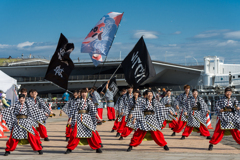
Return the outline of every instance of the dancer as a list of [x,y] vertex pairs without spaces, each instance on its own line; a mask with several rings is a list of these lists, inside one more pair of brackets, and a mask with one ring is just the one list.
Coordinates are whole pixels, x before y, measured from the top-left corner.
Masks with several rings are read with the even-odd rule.
[[92,149],[96,150],[96,153],[102,153],[101,149],[100,140],[96,134],[95,132],[96,130],[96,121],[97,121],[96,117],[97,115],[98,117],[96,108],[93,103],[90,99],[87,99],[87,90],[83,89],[81,93],[81,98],[76,102],[74,106],[71,107],[70,112],[70,117],[68,121],[68,124],[72,126],[73,130],[70,137],[70,140],[68,141],[67,150],[64,154],[68,154],[70,153],[76,148],[79,143],[80,141],[82,145],[88,143],[89,145]]
[[[31,103],[27,102],[25,104],[25,95],[20,93],[19,97],[19,101],[16,102],[14,106],[10,107],[9,108],[2,111],[2,115],[11,131],[10,137],[6,144],[6,147],[4,156],[9,156],[10,152],[15,150],[18,143],[19,144],[26,144],[30,143],[31,146],[34,151],[38,151],[40,153],[38,154],[43,154],[40,139],[36,137],[36,133],[37,133],[36,129],[34,127],[34,121],[40,121],[44,119],[45,119],[44,114],[42,111],[37,108],[33,107]],[[42,115],[44,116],[39,116]]]
[[147,90],[147,98],[145,99],[141,110],[137,111],[136,116],[136,120],[134,120],[138,123],[135,125],[139,127],[135,132],[132,138],[128,149],[127,150],[129,153],[132,149],[132,147],[136,147],[141,144],[142,140],[145,138],[146,134],[150,133],[152,138],[159,146],[163,146],[165,151],[166,150],[170,150],[169,149],[162,133],[160,130],[166,115],[168,111],[162,104],[155,99],[153,99],[153,94],[151,90]]
[[206,121],[207,121],[206,116],[208,109],[207,105],[203,99],[203,98],[200,97],[199,98],[197,89],[193,89],[192,91],[193,97],[189,98],[188,107],[189,108],[184,108],[187,110],[184,110],[184,115],[186,112],[188,116],[187,120],[188,120],[187,126],[186,126],[181,138],[182,140],[189,136],[193,130],[194,130],[201,133],[202,136],[207,137],[207,139],[211,139],[210,134],[209,130],[208,132]]
[[225,94],[218,102],[217,100],[215,111],[216,109],[217,117],[217,122],[215,130],[213,135],[210,141],[209,142],[210,144],[208,150],[212,150],[214,145],[218,144],[222,139],[224,135],[228,135],[231,134],[234,140],[239,144],[240,144],[240,130],[239,132],[240,126],[240,118],[238,114],[237,113],[240,109],[240,107],[238,107],[238,100],[234,97],[232,97],[232,89],[229,87],[228,86],[225,90]]
[[107,101],[107,114],[109,121],[114,121],[115,119],[115,115],[114,102],[113,100],[114,96],[112,90],[112,88],[109,88],[109,84],[110,80],[109,80],[106,85],[106,92],[105,96]]

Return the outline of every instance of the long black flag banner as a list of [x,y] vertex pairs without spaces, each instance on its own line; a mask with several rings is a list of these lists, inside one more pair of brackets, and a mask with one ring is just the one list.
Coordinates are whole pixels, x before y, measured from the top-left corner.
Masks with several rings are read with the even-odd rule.
[[[114,77],[110,80],[109,84],[109,88],[111,88],[114,96],[116,95],[119,89],[118,88],[116,81],[116,77]],[[105,83],[101,85],[102,86],[98,88],[97,91],[100,92],[103,90],[104,94],[106,91],[106,86],[107,82],[105,82]]]
[[45,75],[45,79],[52,82],[57,85],[67,90],[68,86],[68,80],[69,76],[74,68],[74,65],[70,57],[70,53],[74,50],[74,44],[72,43],[68,43],[68,41],[66,37],[61,33],[56,50],[51,60],[46,73]]
[[146,80],[151,77],[157,76],[156,75],[156,73],[152,63],[152,61],[149,54],[145,43],[143,37],[141,37],[135,46],[132,50],[123,61],[121,65],[122,65],[124,72],[125,78],[127,82],[130,85],[134,85],[132,86],[137,87],[140,85]]

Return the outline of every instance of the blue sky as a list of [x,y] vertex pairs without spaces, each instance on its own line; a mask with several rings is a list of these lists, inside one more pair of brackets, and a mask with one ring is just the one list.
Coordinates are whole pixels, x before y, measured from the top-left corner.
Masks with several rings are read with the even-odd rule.
[[104,1],[90,0],[86,1],[74,0],[23,0],[19,1],[15,0],[0,0],[0,58],[11,56],[14,57],[20,57],[22,53],[27,56],[31,53],[32,55],[49,58],[54,53],[60,33],[63,33],[69,40],[75,44],[75,49],[70,56],[75,60],[79,57],[81,59],[91,59],[86,53],[80,53],[81,43],[91,29],[102,16],[112,11],[117,12],[124,12],[122,21],[112,47],[108,55],[109,59],[114,58],[119,58],[120,50],[122,54],[123,59],[134,46],[134,45],[143,34],[152,59],[157,60],[175,63],[185,63],[185,58],[188,63],[195,63],[194,57],[198,62],[202,62],[205,55],[224,57],[226,63],[240,63],[240,17],[240,0],[154,0],[138,0]]

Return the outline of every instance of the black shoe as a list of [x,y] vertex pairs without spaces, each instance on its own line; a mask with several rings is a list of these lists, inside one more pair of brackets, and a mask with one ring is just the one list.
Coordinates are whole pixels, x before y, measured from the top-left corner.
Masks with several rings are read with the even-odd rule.
[[174,128],[171,128],[172,131]]
[[174,131],[171,136],[175,136],[176,135]]
[[108,121],[112,121],[110,118]]
[[200,135],[201,136],[202,136],[201,132]]
[[50,141],[48,137],[43,139],[45,140],[43,141]]
[[97,125],[102,125],[102,122],[98,122]]
[[127,152],[130,152],[132,150],[132,146],[129,146],[128,150],[127,148]]
[[114,132],[116,130],[112,129],[111,132]]
[[119,140],[123,140],[123,139],[122,135],[119,139]]
[[181,140],[184,140],[185,138],[185,136],[183,136],[182,135]]
[[116,137],[119,137],[120,135],[120,133],[118,133],[117,132]]
[[115,119],[112,119],[112,121],[115,121]]
[[166,144],[164,147],[164,150],[168,151],[169,149],[169,148]]
[[4,155],[4,156],[8,156],[10,153],[10,151],[6,151]]
[[42,144],[39,145],[43,148]]
[[68,154],[72,152],[72,150],[68,149],[67,150],[65,153],[66,154]]
[[69,137],[66,137],[66,141],[70,140],[69,139]]
[[211,151],[213,149],[213,145],[211,144],[210,143],[208,150]]
[[209,136],[205,139],[211,139],[213,137]]
[[43,151],[41,150],[38,151],[40,156],[41,155],[43,154]]
[[96,149],[96,153],[102,153],[102,151],[99,147],[99,149]]
[[101,143],[100,142],[101,148],[103,148],[103,144]]

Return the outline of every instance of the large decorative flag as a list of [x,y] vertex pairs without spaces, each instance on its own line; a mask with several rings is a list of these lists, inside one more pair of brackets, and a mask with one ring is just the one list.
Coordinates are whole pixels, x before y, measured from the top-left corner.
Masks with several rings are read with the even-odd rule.
[[70,57],[70,53],[74,50],[74,44],[72,43],[68,43],[68,41],[66,37],[61,33],[57,47],[55,52],[51,60],[46,73],[45,78],[46,80],[50,81],[59,86],[67,90],[68,86],[68,80],[69,76],[74,68],[74,65]]
[[146,80],[151,77],[157,76],[156,75],[156,73],[152,63],[152,61],[149,54],[145,43],[143,37],[140,38],[140,39],[132,50],[123,61],[121,65],[122,65],[124,72],[125,78],[127,82],[130,85],[134,85],[132,86],[137,87],[140,85]]
[[123,13],[113,12],[111,12],[106,15],[102,17],[98,23],[97,23],[84,40],[82,44],[81,51],[83,53],[89,53],[90,56],[95,66],[102,62],[102,56],[107,56],[116,34],[118,27],[123,15]]

